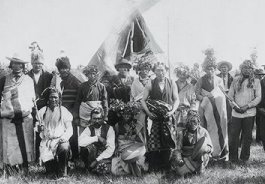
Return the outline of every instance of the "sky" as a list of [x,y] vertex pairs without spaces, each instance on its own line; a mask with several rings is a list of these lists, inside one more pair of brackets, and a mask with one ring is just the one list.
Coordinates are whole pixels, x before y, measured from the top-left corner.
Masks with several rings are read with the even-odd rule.
[[0,62],[9,63],[5,56],[12,57],[13,53],[18,53],[25,60],[30,61],[30,50],[27,48],[32,41],[37,41],[44,51],[45,63],[46,67],[54,67],[55,60],[59,56],[60,50],[64,50],[69,57],[73,67],[80,65],[86,65],[102,43],[117,24],[130,8],[139,7],[147,24],[155,39],[164,52],[165,57],[169,60],[172,66],[175,66],[177,62],[181,62],[191,65],[195,62],[201,63],[204,58],[203,50],[211,47],[215,49],[217,61],[225,60],[231,62],[235,69],[245,59],[249,59],[251,52],[256,49],[258,57],[257,61],[260,65],[265,63],[265,24],[263,20],[265,16],[265,0],[22,0],[0,0]]

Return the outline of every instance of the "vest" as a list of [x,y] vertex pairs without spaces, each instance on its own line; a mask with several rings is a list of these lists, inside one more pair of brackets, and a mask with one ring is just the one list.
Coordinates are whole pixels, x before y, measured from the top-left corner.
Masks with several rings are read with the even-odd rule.
[[165,85],[163,90],[162,92],[159,86],[159,83],[156,77],[155,79],[151,81],[152,86],[151,89],[150,94],[150,98],[154,100],[161,100],[171,105],[173,104],[173,92],[172,81],[166,78],[165,79]]
[[214,82],[212,85],[207,78],[207,77],[205,74],[202,78],[202,84],[201,88],[209,92],[211,92],[214,88]]
[[[103,124],[101,127],[101,134],[100,136],[105,139],[107,138],[107,134],[110,126],[106,124]],[[105,149],[105,145],[104,145],[100,142],[94,142],[96,143],[92,143],[96,146],[96,148],[101,150],[104,149]],[[91,136],[95,136],[95,128],[91,126],[89,126],[90,132],[91,132]]]

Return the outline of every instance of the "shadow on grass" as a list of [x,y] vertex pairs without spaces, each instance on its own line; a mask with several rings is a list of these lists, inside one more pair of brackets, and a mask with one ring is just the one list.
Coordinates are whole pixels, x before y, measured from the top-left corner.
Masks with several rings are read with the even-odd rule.
[[217,184],[264,184],[265,182],[265,176],[259,176],[255,177],[251,177],[243,178],[244,177],[232,178],[234,179],[227,177],[228,178],[224,178],[218,181]]

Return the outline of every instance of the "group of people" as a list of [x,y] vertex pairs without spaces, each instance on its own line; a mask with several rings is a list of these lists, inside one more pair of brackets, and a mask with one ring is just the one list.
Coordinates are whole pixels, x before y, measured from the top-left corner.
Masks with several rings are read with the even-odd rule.
[[[152,171],[172,171],[181,176],[191,173],[202,173],[210,160],[236,163],[240,161],[247,162],[250,155],[250,145],[252,141],[252,131],[258,104],[260,116],[255,119],[257,123],[264,119],[264,103],[261,99],[262,93],[261,89],[265,88],[265,80],[255,74],[255,62],[251,60],[245,60],[240,66],[240,73],[234,78],[228,73],[232,68],[232,64],[224,61],[217,63],[212,48],[205,51],[206,57],[201,67],[206,74],[200,75],[198,63],[191,71],[187,65],[181,64],[175,68],[176,82],[167,77],[168,68],[165,63],[158,61],[152,52],[147,52],[137,59],[137,63],[131,63],[129,58],[123,58],[114,66],[119,74],[111,76],[107,71],[101,75],[97,66],[89,65],[82,69],[83,74],[87,77],[87,81],[82,82],[71,73],[70,59],[66,56],[59,57],[55,64],[60,75],[43,70],[44,60],[43,53],[36,41],[30,45],[32,69],[25,74],[25,62],[17,56],[9,57],[11,73],[0,79],[1,108],[0,137],[0,166],[8,176],[15,170],[21,170],[23,174],[28,174],[28,163],[34,161],[39,161],[44,164],[47,173],[62,175],[68,175],[69,163],[77,163],[81,160],[87,170],[94,173],[103,174],[111,173],[115,175],[131,174],[135,176],[142,176],[143,172]],[[129,72],[133,68],[139,77],[132,77]],[[240,156],[238,159],[238,146],[242,147]],[[216,75],[216,69],[220,70],[220,74]],[[264,136],[259,137],[264,142]]]

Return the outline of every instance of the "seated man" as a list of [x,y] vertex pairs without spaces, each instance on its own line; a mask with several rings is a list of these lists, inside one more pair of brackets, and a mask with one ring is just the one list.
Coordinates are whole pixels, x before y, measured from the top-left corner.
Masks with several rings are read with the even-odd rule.
[[72,122],[73,118],[71,114],[65,107],[61,106],[61,99],[62,101],[61,93],[55,88],[47,88],[44,92],[44,96],[48,101],[47,106],[42,108],[39,112],[40,126],[38,129],[41,131],[40,136],[42,140],[40,144],[40,160],[45,163],[46,171],[47,173],[51,173],[55,171],[60,175],[67,176],[67,164],[70,157],[70,147],[69,140],[73,133]]
[[[116,139],[117,147],[115,153],[115,158],[112,159],[112,173],[116,175],[132,174],[135,176],[142,176],[142,170],[147,170],[145,163],[145,159],[144,155],[146,151],[144,141],[144,132],[145,130],[143,124],[138,121],[135,116],[137,114],[141,111],[140,110],[137,103],[128,102],[127,104],[121,103],[123,102],[118,101],[115,106],[115,110],[123,119],[115,125]],[[112,103],[110,107],[111,109],[113,104]]]
[[114,152],[115,148],[115,133],[112,127],[106,124],[103,119],[103,110],[100,108],[96,108],[91,111],[91,116],[90,125],[82,133],[79,137],[79,146],[81,147],[80,152],[81,159],[83,160],[86,168],[91,171],[102,174],[110,172],[110,167],[111,161],[110,159]]
[[188,111],[186,128],[185,128],[178,132],[176,144],[177,144],[176,149],[172,151],[171,160],[171,164],[172,168],[179,176],[183,176],[189,173],[193,174],[194,173],[202,173],[207,165],[211,154],[213,150],[213,146],[208,132],[207,130],[200,126],[200,117],[197,111],[191,110]]

